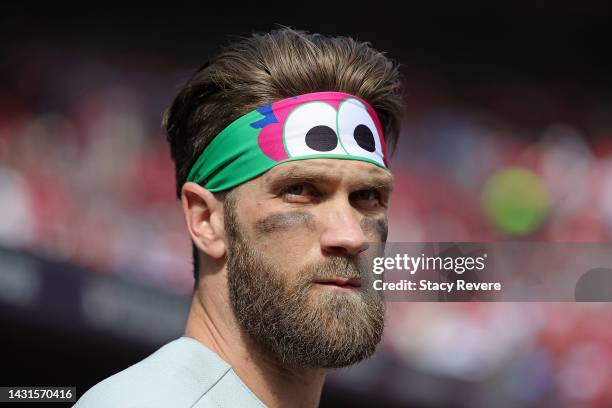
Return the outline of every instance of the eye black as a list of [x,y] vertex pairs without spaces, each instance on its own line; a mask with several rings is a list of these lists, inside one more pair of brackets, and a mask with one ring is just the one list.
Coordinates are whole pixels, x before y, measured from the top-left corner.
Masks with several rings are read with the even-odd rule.
[[354,133],[353,135],[355,140],[360,147],[369,152],[375,152],[375,145],[374,136],[372,132],[366,125],[360,124],[354,129]]
[[320,151],[322,152],[331,151],[335,149],[338,143],[338,139],[335,131],[331,128],[327,126],[321,125],[312,128],[308,131],[305,138],[305,142],[307,146],[314,150]]

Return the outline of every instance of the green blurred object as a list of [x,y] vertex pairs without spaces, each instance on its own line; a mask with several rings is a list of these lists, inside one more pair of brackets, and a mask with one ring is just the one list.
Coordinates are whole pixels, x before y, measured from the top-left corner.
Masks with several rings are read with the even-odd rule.
[[516,235],[524,235],[532,232],[542,225],[549,210],[549,197],[547,189],[540,177],[528,169],[517,167],[509,167],[498,172],[489,179],[484,188],[482,199],[484,210],[490,221],[503,232]]

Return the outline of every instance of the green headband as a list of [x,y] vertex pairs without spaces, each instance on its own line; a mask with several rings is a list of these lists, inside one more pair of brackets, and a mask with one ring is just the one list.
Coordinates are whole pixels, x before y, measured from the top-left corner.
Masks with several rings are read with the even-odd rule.
[[318,158],[328,158],[358,160],[371,163],[387,170],[386,150],[381,125],[373,108],[361,99],[350,94],[335,92],[317,92],[284,99],[254,110],[235,120],[215,137],[197,159],[186,180],[202,185],[211,192],[227,190],[262,174],[278,164],[290,161]]

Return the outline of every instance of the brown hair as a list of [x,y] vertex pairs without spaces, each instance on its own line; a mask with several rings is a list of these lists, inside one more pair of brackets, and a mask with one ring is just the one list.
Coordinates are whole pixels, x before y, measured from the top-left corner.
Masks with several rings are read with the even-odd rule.
[[270,32],[243,37],[223,48],[221,52],[198,70],[181,89],[164,115],[163,126],[166,132],[176,170],[176,194],[180,199],[182,187],[193,164],[211,140],[235,119],[259,107],[287,97],[313,92],[328,91],[345,92],[362,98],[374,108],[381,122],[388,150],[392,152],[397,142],[402,109],[398,65],[376,50],[368,42],[359,42],[349,37],[331,37],[283,27]]

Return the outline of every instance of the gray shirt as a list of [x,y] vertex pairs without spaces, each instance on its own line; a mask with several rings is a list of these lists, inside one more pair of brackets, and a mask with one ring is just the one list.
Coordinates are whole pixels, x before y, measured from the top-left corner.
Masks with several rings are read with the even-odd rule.
[[194,339],[187,337],[182,337],[165,345],[150,356],[134,365],[102,381],[90,389],[79,399],[74,407],[79,408],[154,408],[169,407],[173,408],[234,407],[266,407],[240,379],[229,365],[216,354]]

